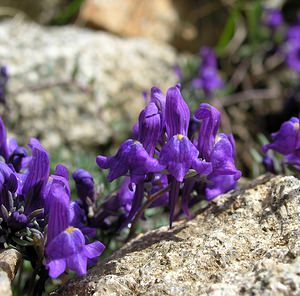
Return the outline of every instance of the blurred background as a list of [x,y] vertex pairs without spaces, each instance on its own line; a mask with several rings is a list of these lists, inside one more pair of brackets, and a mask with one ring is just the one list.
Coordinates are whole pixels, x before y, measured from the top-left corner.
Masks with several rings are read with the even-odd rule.
[[[100,171],[95,164],[95,157],[100,154],[112,155],[124,139],[132,136],[132,127],[137,121],[140,111],[148,103],[151,86],[157,86],[165,93],[167,89],[177,83],[181,83],[183,96],[194,111],[201,102],[211,103],[222,112],[222,131],[234,134],[237,147],[237,166],[243,173],[243,178],[254,178],[266,172],[266,159],[260,147],[270,139],[270,133],[277,131],[282,123],[292,116],[298,116],[300,109],[300,0],[272,0],[268,1],[242,0],[61,0],[0,0],[0,114],[3,118],[10,136],[16,137],[21,144],[26,145],[30,137],[37,137],[50,152],[52,168],[58,163],[65,163],[71,172],[80,167],[90,171],[94,176],[102,199],[117,188],[117,181],[110,184],[106,180],[106,172]],[[152,217],[142,222],[138,231],[145,231],[167,224],[167,215],[162,215],[163,209],[149,209],[144,217]],[[124,243],[124,238],[105,234],[101,239],[107,246],[106,256]],[[215,52],[216,60],[207,71],[207,52]],[[61,281],[52,281],[47,290],[52,290]],[[24,262],[24,270],[30,270],[29,262]]]
[[[51,153],[54,164],[57,160],[67,163],[72,169],[79,166],[99,174],[94,163],[95,155],[113,153],[121,141],[130,136],[131,130],[147,100],[147,93],[153,85],[158,86],[165,92],[169,87],[180,81],[184,96],[194,110],[200,102],[209,102],[222,109],[224,132],[233,132],[237,142],[239,167],[243,170],[245,177],[254,177],[264,172],[262,164],[261,144],[267,141],[268,134],[277,130],[281,123],[299,112],[299,72],[286,64],[286,36],[289,26],[297,26],[297,12],[300,8],[300,1],[274,0],[270,1],[204,0],[185,1],[181,0],[46,0],[42,1],[28,0],[0,0],[0,64],[3,68],[1,82],[2,90],[0,112],[12,136],[16,136],[21,143],[27,143],[29,136],[37,136]],[[194,87],[192,82],[198,74],[201,63],[199,52],[202,47],[212,47],[218,58],[217,72],[224,84],[214,92],[214,98],[208,99],[202,91]],[[266,22],[267,14],[270,9],[277,9],[282,15],[282,20],[276,28]]]

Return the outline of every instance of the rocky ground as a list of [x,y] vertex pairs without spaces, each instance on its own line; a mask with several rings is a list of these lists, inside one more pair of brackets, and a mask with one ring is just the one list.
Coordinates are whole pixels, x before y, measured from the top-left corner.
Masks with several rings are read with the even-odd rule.
[[87,277],[69,282],[66,286],[52,295],[99,295],[103,296],[124,295],[258,295],[300,295],[300,205],[299,201],[300,181],[292,177],[276,177],[264,176],[251,183],[245,185],[240,189],[221,196],[215,200],[209,208],[191,221],[182,221],[178,223],[170,230],[166,227],[147,233],[137,238],[126,245],[105,262],[92,269]]

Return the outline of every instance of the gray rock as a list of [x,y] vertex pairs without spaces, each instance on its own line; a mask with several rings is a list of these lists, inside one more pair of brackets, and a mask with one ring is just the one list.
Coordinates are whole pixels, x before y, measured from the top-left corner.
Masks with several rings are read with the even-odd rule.
[[155,84],[164,90],[177,82],[172,69],[176,61],[176,53],[171,47],[142,39],[123,39],[101,32],[95,32],[75,27],[51,28],[45,28],[32,23],[11,21],[0,23],[0,63],[7,65],[11,77],[9,81],[7,99],[9,110],[4,113],[10,127],[14,127],[13,132],[24,139],[30,136],[39,136],[46,148],[56,148],[63,144],[82,147],[97,147],[102,144],[106,144],[112,137],[125,137],[124,131],[128,131],[131,126],[137,119],[138,114],[144,105],[141,91],[148,90]]
[[55,295],[99,295],[103,296],[124,295],[220,295],[300,295],[300,205],[299,201],[300,181],[292,177],[277,177],[271,178],[266,176],[238,190],[221,196],[214,201],[209,208],[189,222],[183,221],[176,223],[174,228],[170,230],[166,227],[150,232],[135,239],[118,251],[109,259],[91,270],[87,277],[71,281]]

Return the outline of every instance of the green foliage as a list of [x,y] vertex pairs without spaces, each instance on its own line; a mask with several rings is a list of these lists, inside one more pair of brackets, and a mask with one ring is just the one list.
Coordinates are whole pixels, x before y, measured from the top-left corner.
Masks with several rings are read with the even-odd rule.
[[216,47],[216,52],[219,54],[221,54],[223,50],[224,50],[231,40],[234,35],[234,33],[238,24],[240,17],[240,11],[238,5],[231,11],[231,12],[228,18],[224,29],[219,39],[218,43]]
[[53,20],[53,24],[56,25],[63,25],[67,24],[76,16],[79,11],[80,8],[84,1],[85,0],[73,0],[67,7],[62,10],[57,18]]

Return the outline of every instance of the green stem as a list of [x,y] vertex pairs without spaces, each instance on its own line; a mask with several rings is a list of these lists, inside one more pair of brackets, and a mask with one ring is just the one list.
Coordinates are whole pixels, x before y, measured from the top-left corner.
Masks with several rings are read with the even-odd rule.
[[127,243],[135,234],[137,225],[137,224],[139,220],[142,216],[145,210],[155,201],[159,198],[161,197],[161,195],[169,191],[170,189],[170,185],[168,185],[168,186],[164,188],[150,196],[148,200],[145,203],[136,215],[132,223],[131,224],[130,231],[126,240]]
[[34,295],[39,296],[41,296],[43,293],[45,289],[45,283],[48,278],[48,273],[44,266],[42,266],[41,271],[39,273],[40,278],[39,279],[36,283],[34,290]]
[[35,284],[37,273],[37,269],[34,269],[33,273],[28,286],[29,287],[28,292],[28,296],[34,296],[34,290]]
[[17,281],[16,286],[16,295],[21,295],[21,288],[22,278],[23,270],[24,262],[21,262],[20,267],[18,272],[19,272]]

